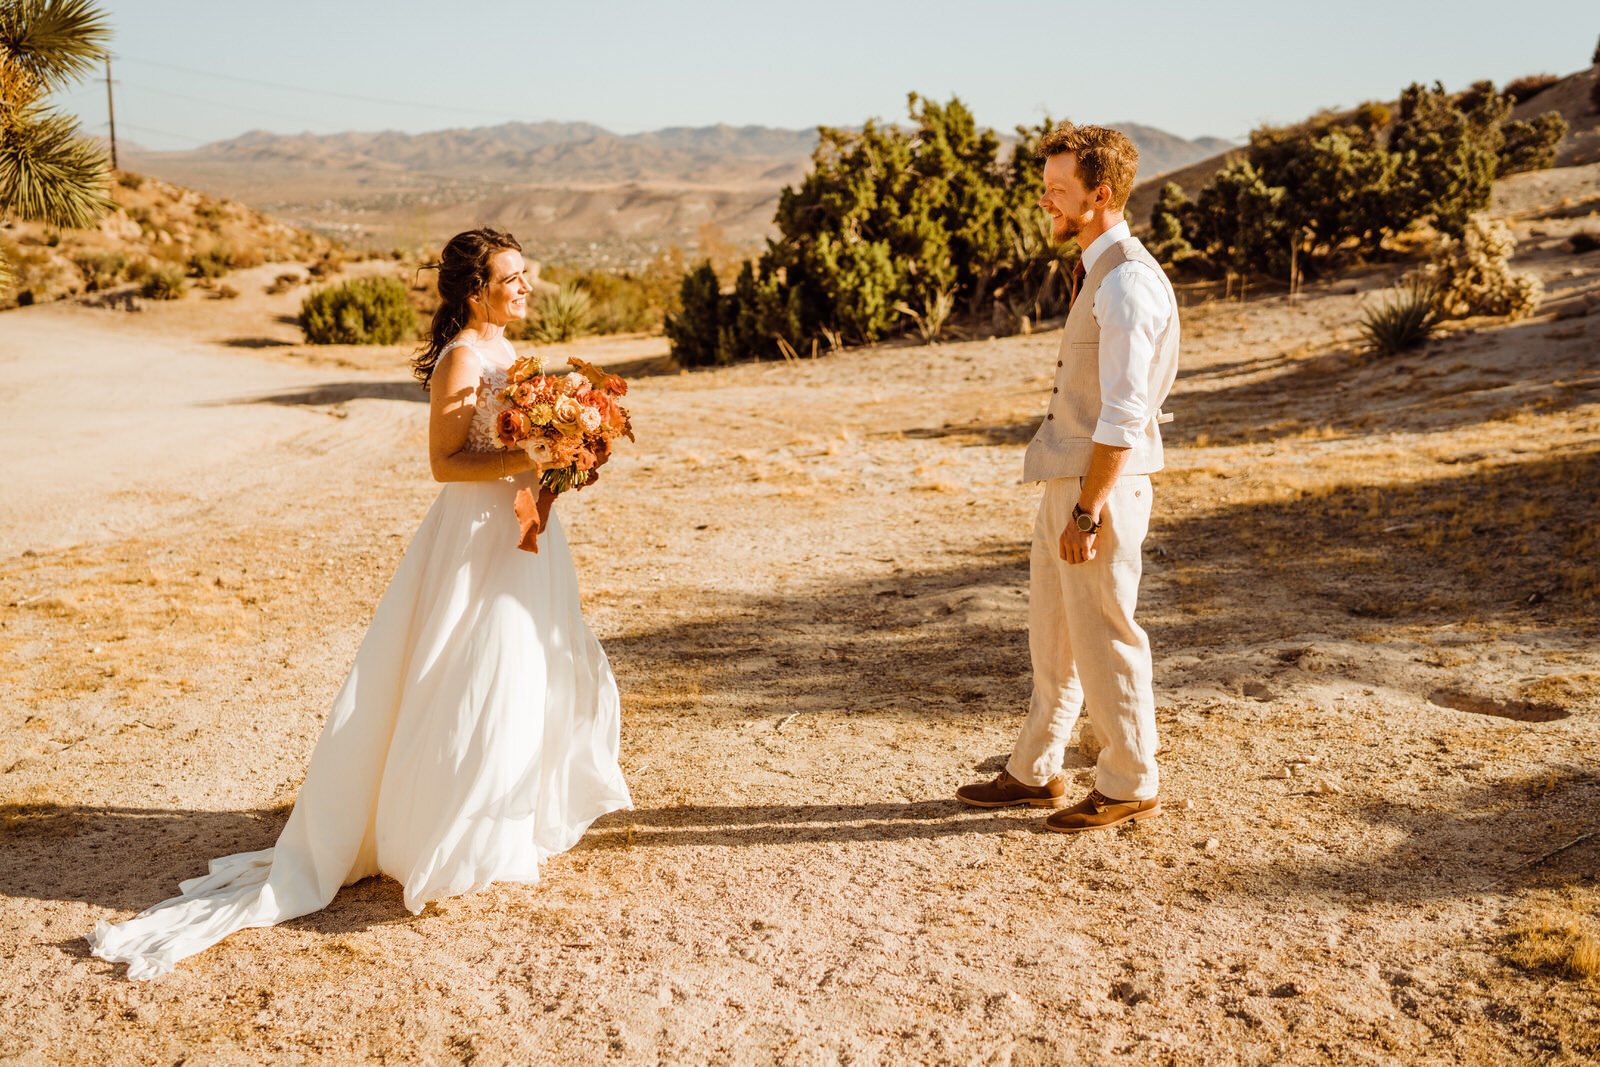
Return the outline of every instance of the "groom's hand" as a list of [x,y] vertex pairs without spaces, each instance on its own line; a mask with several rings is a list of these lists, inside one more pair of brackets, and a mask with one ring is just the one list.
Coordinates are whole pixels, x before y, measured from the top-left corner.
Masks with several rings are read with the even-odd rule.
[[1095,556],[1094,546],[1097,535],[1093,533],[1086,533],[1078,529],[1076,524],[1068,524],[1062,531],[1059,541],[1060,558],[1071,565],[1091,561]]

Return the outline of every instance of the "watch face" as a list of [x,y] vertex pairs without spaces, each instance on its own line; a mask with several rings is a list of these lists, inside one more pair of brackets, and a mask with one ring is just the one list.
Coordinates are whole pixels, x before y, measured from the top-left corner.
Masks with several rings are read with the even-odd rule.
[[1086,513],[1079,513],[1076,518],[1076,523],[1081,532],[1093,532],[1095,525],[1093,518]]

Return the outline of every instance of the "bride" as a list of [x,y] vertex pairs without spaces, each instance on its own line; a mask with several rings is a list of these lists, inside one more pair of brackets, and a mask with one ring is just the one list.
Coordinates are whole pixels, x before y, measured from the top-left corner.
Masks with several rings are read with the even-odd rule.
[[130,979],[152,978],[239,929],[272,925],[327,907],[341,886],[381,872],[403,884],[405,906],[416,914],[429,902],[501,882],[536,882],[541,860],[570,848],[599,815],[632,805],[618,763],[620,711],[617,689],[603,650],[582,618],[574,567],[558,520],[551,515],[539,536],[539,552],[521,551],[513,498],[521,487],[538,494],[539,466],[523,451],[502,451],[493,430],[513,350],[503,335],[507,322],[525,317],[528,288],[520,246],[510,234],[484,227],[452,237],[437,266],[441,304],[413,369],[430,393],[429,456],[433,477],[446,484],[423,520],[378,607],[312,754],[293,812],[273,848],[211,860],[208,875],[182,882],[178,895],[121,924],[99,923],[87,939],[98,958],[127,964]]

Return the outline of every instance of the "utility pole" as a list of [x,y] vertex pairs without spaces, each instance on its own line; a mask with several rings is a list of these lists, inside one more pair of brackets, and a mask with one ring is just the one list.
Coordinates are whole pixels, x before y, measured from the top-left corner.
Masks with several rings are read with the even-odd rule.
[[113,96],[110,59],[108,54],[106,61],[106,83],[108,107],[109,134],[111,166],[113,171],[118,169]]

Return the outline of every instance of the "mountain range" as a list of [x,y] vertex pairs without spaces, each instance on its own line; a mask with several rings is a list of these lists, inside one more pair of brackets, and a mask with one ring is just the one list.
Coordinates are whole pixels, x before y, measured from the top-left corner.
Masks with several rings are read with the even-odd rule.
[[[488,127],[450,129],[414,134],[393,131],[283,134],[255,131],[188,150],[154,152],[126,145],[121,153],[126,167],[247,205],[357,245],[381,247],[431,245],[459,229],[484,223],[512,227],[543,255],[613,264],[635,262],[673,244],[693,243],[708,226],[736,244],[756,244],[768,236],[779,190],[803,179],[819,137],[816,130],[751,126],[675,127],[624,135],[584,122],[512,122]],[[1217,138],[1186,139],[1142,124],[1119,124],[1141,149],[1141,178],[1148,178],[1216,155],[1233,145]]]

